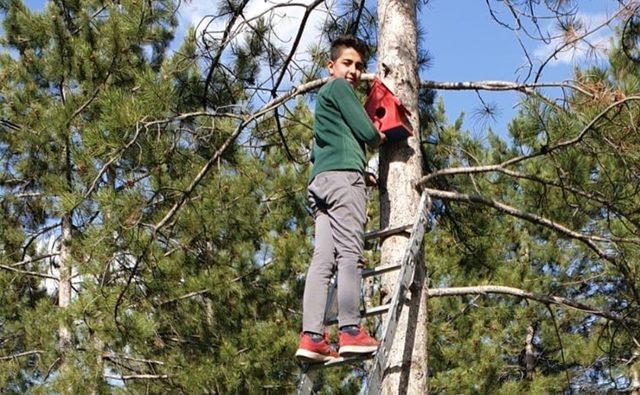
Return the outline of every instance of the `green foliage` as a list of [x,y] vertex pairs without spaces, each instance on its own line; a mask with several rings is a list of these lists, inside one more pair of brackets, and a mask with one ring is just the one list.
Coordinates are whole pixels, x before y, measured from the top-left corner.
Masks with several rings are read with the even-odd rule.
[[[0,271],[3,297],[0,332],[0,388],[5,392],[115,392],[252,393],[292,391],[297,380],[298,367],[292,359],[300,324],[301,274],[305,271],[311,248],[308,231],[312,221],[305,208],[306,167],[291,162],[268,118],[250,129],[258,149],[234,143],[227,148],[172,221],[154,234],[152,228],[180,201],[198,173],[236,129],[243,114],[235,110],[247,99],[243,87],[254,79],[270,48],[261,46],[269,27],[264,24],[228,57],[237,79],[218,69],[211,80],[208,114],[172,119],[177,114],[201,112],[205,87],[193,28],[176,54],[166,56],[176,22],[173,1],[103,3],[89,0],[50,2],[42,12],[32,12],[19,1],[3,3],[4,50],[0,60],[0,117],[16,127],[0,127],[1,168],[0,175],[0,263],[7,266],[64,249],[69,254],[64,263],[57,256],[24,264],[19,270],[44,273],[61,263],[73,270],[74,295],[68,308],[58,307],[56,288],[42,278],[7,270]],[[280,121],[289,139],[288,151],[301,163],[305,163],[311,134],[311,113],[303,100]],[[71,216],[73,239],[50,250],[45,243],[60,236],[60,219]],[[71,328],[72,346],[67,348],[58,345],[60,327]],[[155,380],[120,380],[123,376],[158,375]]]
[[[627,88],[637,86],[638,73],[618,49],[612,52],[609,68],[576,71],[575,79],[585,90],[569,95],[566,108],[562,109],[534,98],[524,99],[518,116],[510,124],[510,145],[490,134],[486,141],[477,141],[461,128],[460,119],[447,125],[443,102],[438,105],[430,131],[436,143],[425,147],[431,169],[497,164],[525,154],[532,157],[507,168],[513,173],[494,172],[434,179],[433,184],[438,188],[487,197],[586,235],[637,239],[638,180],[633,174],[638,164],[637,126],[629,121],[640,116],[639,103],[630,101],[598,118],[590,129],[584,129],[609,106],[634,93]],[[437,393],[516,393],[599,392],[630,385],[630,371],[623,361],[632,360],[633,340],[637,333],[637,323],[622,324],[565,307],[554,307],[514,297],[489,294],[430,299],[429,348],[430,389]],[[477,286],[486,284],[516,287],[541,295],[554,295],[587,304],[598,310],[615,312],[628,319],[637,320],[638,284],[635,257],[638,253],[637,244],[623,241],[596,244],[601,254],[581,242],[538,221],[523,221],[485,206],[444,202],[436,204],[437,226],[427,237],[426,248],[431,287]],[[532,367],[526,364],[526,343],[529,330],[533,333],[531,344]],[[582,139],[558,148],[553,148],[582,134]]]
[[[256,20],[252,32],[231,43],[209,75],[210,52],[204,58],[192,28],[177,52],[167,51],[176,23],[173,0],[107,2],[86,0],[48,2],[43,12],[32,12],[19,0],[0,1],[4,17],[0,59],[0,268],[0,390],[9,393],[288,393],[294,390],[300,369],[292,359],[298,336],[304,276],[312,251],[312,223],[305,202],[312,115],[307,99],[299,98],[276,118],[267,116],[252,122],[225,150],[219,151],[257,103],[266,98],[255,86],[266,65],[274,70],[282,65],[284,51],[269,40],[272,27],[267,19]],[[575,79],[584,90],[571,94],[562,108],[536,98],[523,99],[519,115],[509,124],[509,143],[489,131],[482,141],[463,129],[463,114],[449,124],[442,99],[433,107],[434,92],[419,93],[426,171],[500,163],[522,155],[533,155],[504,171],[432,178],[430,187],[487,197],[583,234],[617,238],[614,243],[596,242],[590,247],[540,221],[526,221],[485,205],[435,201],[436,225],[425,240],[430,287],[500,285],[571,299],[626,318],[628,325],[564,307],[549,306],[514,296],[489,294],[429,299],[429,389],[439,393],[517,393],[598,392],[628,385],[632,365],[639,299],[637,273],[638,247],[624,239],[637,239],[640,155],[637,125],[640,109],[634,100],[611,110],[586,131],[582,129],[611,104],[637,93],[640,82],[637,67],[618,47],[611,52],[610,66],[576,71]],[[344,15],[326,26],[335,34],[354,30],[374,45],[375,19],[369,12],[358,13],[357,2],[340,2]],[[324,372],[319,387],[323,393],[358,393],[364,374],[363,365]],[[61,308],[54,281],[60,266],[72,268],[74,291],[70,306]],[[326,54],[321,45],[313,49],[313,65],[301,68],[303,81],[321,76]],[[221,2],[220,15],[235,15],[243,1]],[[379,209],[373,192],[368,228],[374,228]],[[62,222],[70,217],[72,239],[60,241]],[[60,344],[60,328],[70,328],[71,346]],[[579,142],[556,147],[584,132]],[[375,250],[365,257],[373,265],[379,254]],[[190,187],[203,169],[208,169],[195,188]]]

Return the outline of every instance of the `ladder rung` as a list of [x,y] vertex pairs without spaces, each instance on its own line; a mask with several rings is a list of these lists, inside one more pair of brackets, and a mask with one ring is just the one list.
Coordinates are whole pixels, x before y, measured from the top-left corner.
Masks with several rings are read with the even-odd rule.
[[364,354],[359,356],[349,357],[340,357],[324,363],[320,363],[304,364],[303,367],[307,372],[316,370],[321,369],[342,366],[352,364],[371,359],[377,354],[374,352],[372,353]]
[[[361,317],[367,317],[382,314],[389,310],[390,304],[382,305],[370,308],[365,309],[360,311]],[[332,325],[338,323],[338,318],[335,316],[325,320],[325,325]]]
[[396,265],[381,266],[374,268],[368,269],[364,269],[362,272],[362,278],[372,277],[373,276],[383,274],[388,272],[397,270],[401,268],[401,264],[394,264]]
[[411,230],[413,224],[405,225],[393,228],[387,228],[366,233],[364,236],[364,239],[367,240],[378,238],[384,238],[396,234],[402,233]]
[[361,356],[353,357],[346,357],[348,358],[341,357],[325,363],[321,366],[326,367],[333,367],[356,363],[362,361],[372,359],[375,355],[375,353],[368,353]]

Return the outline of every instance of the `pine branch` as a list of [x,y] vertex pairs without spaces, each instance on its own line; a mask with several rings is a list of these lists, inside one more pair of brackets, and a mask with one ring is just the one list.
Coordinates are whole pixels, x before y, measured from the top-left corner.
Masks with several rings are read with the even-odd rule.
[[205,80],[204,91],[202,102],[203,108],[206,109],[208,100],[207,99],[209,89],[214,72],[218,65],[223,52],[230,40],[231,30],[235,24],[238,17],[239,17],[250,0],[244,0],[233,12],[227,23],[223,33],[222,39],[213,57]]
[[27,255],[27,251],[29,247],[37,238],[43,234],[52,230],[62,225],[62,222],[58,222],[58,223],[48,226],[42,229],[41,229],[34,234],[30,235],[29,237],[22,247],[22,260]]
[[199,117],[222,118],[231,118],[239,120],[244,120],[244,118],[240,115],[232,113],[223,113],[215,111],[214,112],[208,111],[195,111],[197,112],[184,113],[171,117],[159,120],[151,121],[139,121],[147,128],[153,126],[166,124],[178,121],[182,121],[187,119]]
[[75,210],[80,204],[92,194],[96,187],[98,182],[111,165],[114,162],[118,159],[120,155],[133,145],[136,141],[140,133],[141,129],[139,123],[136,127],[136,131],[132,139],[115,153],[102,167],[99,171],[97,175],[90,186],[84,194],[82,199],[71,209],[71,211]]
[[531,95],[538,93],[534,89],[545,88],[566,88],[578,91],[593,98],[593,94],[580,86],[570,81],[537,83],[519,83],[508,81],[490,80],[455,82],[443,82],[437,81],[425,80],[421,82],[421,87],[430,89],[443,90],[476,90],[499,91],[517,91]]
[[[503,168],[498,168],[492,171],[510,176],[514,178],[532,181],[548,187],[558,188],[563,191],[567,191],[591,201],[601,204],[612,212],[614,212],[627,220],[633,224],[632,220],[628,218],[629,214],[624,212],[613,204],[612,202],[604,197],[597,191],[592,192],[594,193],[587,192],[572,186],[546,179],[533,175],[523,173]],[[439,176],[439,170],[426,176],[422,179],[433,177],[431,176]],[[445,172],[451,169],[445,169],[444,172]]]
[[165,374],[145,374],[123,375],[119,375],[105,374],[102,376],[106,379],[119,380],[125,381],[130,380],[149,380],[170,379],[172,376]]
[[165,365],[165,363],[161,361],[145,359],[136,358],[128,356],[124,356],[118,355],[114,353],[106,353],[102,355],[102,359],[103,358],[110,361],[113,360],[122,359],[140,363],[152,364],[161,365]]
[[596,253],[601,258],[609,262],[620,269],[630,288],[636,301],[640,302],[640,293],[634,283],[631,279],[635,276],[628,264],[624,259],[620,260],[613,256],[608,254],[597,246],[595,242],[602,242],[609,243],[622,242],[640,244],[640,239],[630,239],[613,237],[607,238],[589,235],[572,230],[562,225],[540,216],[523,211],[486,197],[477,195],[471,195],[425,188],[430,196],[440,198],[446,200],[460,201],[470,203],[478,203],[495,209],[518,218],[543,226],[547,227],[571,239],[579,240]]
[[428,297],[436,297],[474,295],[499,294],[510,295],[524,298],[542,303],[547,305],[552,304],[571,308],[608,319],[609,320],[621,323],[631,323],[635,325],[640,325],[640,321],[633,318],[627,318],[615,313],[602,310],[593,307],[570,299],[556,296],[537,294],[521,289],[512,287],[492,285],[485,285],[483,286],[455,287],[428,289]]
[[426,188],[423,191],[427,191],[430,196],[446,200],[460,201],[470,203],[477,203],[497,209],[497,210],[521,219],[550,228],[570,238],[582,241],[598,254],[602,258],[612,262],[613,258],[600,249],[595,243],[600,242],[610,243],[613,242],[620,242],[640,244],[640,239],[619,238],[615,237],[608,238],[604,237],[589,235],[575,231],[544,217],[521,210],[492,199],[483,196],[466,194]]
[[[152,226],[155,234],[167,224],[189,199],[192,192],[199,184],[212,166],[221,156],[247,125],[253,122],[259,122],[263,116],[294,97],[320,87],[328,81],[331,77],[320,78],[307,83],[298,85],[285,94],[275,98],[244,120],[211,157],[201,169],[192,182],[183,193],[181,198],[169,211],[162,220]],[[574,144],[582,139],[588,130],[611,109],[627,101],[640,100],[640,96],[629,96],[611,105],[591,121],[575,139],[563,142],[544,151],[511,159],[498,165],[484,166],[480,168],[461,168],[447,169],[427,175],[416,184],[421,187],[428,179],[437,175],[495,171],[496,168],[509,166],[534,157],[540,156],[566,146]],[[523,89],[520,85],[510,85],[512,90]],[[372,74],[363,75],[363,80],[374,78]],[[494,81],[486,86],[499,85]],[[186,117],[185,113],[176,117]],[[445,87],[451,83],[444,83]],[[558,83],[559,87],[565,83]],[[510,86],[506,82],[504,86]],[[550,86],[551,82],[545,85]]]
[[24,352],[11,355],[7,356],[0,356],[0,361],[3,361],[15,359],[21,357],[37,354],[41,354],[45,351],[39,350],[32,350],[30,351]]
[[21,274],[33,276],[37,277],[50,279],[54,280],[59,281],[59,279],[60,278],[49,275],[36,272],[22,270],[14,268],[15,267],[0,264],[0,269],[4,269],[5,270],[10,271]]
[[1,119],[0,120],[0,125],[8,129],[15,131],[19,131],[23,128],[20,125],[16,124],[9,120],[4,118],[3,118]]
[[[426,80],[421,82],[421,86],[425,88],[439,90],[476,90],[499,91],[517,91],[528,94],[537,96],[536,88],[547,88],[551,87],[566,88],[578,91],[593,98],[594,95],[580,86],[569,81],[521,84],[509,81],[488,80],[484,81],[448,82]],[[300,95],[317,89],[329,81],[330,77],[325,77],[295,86],[284,94],[274,98],[262,107],[250,117],[257,115],[261,116]],[[194,117],[204,116],[211,117],[229,117],[239,119],[247,119],[247,116],[243,117],[232,113],[224,113],[204,111],[179,114],[173,117],[161,120],[147,122],[145,125],[149,126],[158,124],[162,124]],[[367,82],[374,80],[375,74],[361,74],[361,81]],[[256,119],[257,123],[263,119]]]
[[44,255],[33,258],[28,259],[12,264],[11,267],[16,268],[14,267],[21,266],[41,260],[57,256],[59,256],[59,253],[51,253]]
[[587,36],[591,35],[599,30],[604,27],[609,25],[619,16],[629,11],[629,7],[623,5],[619,10],[606,20],[602,23],[594,28],[587,30],[580,35],[577,35],[566,41],[555,49],[542,63],[538,69],[536,73],[536,77],[534,78],[534,82],[537,83],[541,76],[543,70],[549,62],[553,59],[561,52],[569,46],[574,45],[580,41],[584,40]]
[[289,92],[269,102],[253,114],[245,119],[210,158],[201,169],[188,187],[183,193],[181,198],[169,211],[164,218],[152,226],[155,234],[170,221],[173,217],[184,205],[188,201],[190,196],[211,168],[217,161],[231,144],[240,134],[245,127],[254,121],[259,122],[260,118],[264,115],[291,98],[316,88],[324,84],[329,78],[327,77],[296,86]]
[[425,185],[432,178],[446,175],[465,174],[474,174],[501,171],[509,167],[524,161],[548,154],[552,152],[581,142],[584,137],[595,125],[598,121],[604,117],[610,110],[630,101],[640,101],[640,96],[629,96],[610,105],[596,116],[579,132],[577,136],[572,139],[566,140],[550,147],[547,147],[531,154],[514,157],[499,164],[470,167],[449,168],[435,171],[425,176],[415,184],[419,188]]
[[160,301],[159,306],[161,306],[175,302],[182,300],[191,298],[197,296],[209,293],[211,291],[208,289],[203,289],[203,290],[191,292],[181,296],[161,302]]

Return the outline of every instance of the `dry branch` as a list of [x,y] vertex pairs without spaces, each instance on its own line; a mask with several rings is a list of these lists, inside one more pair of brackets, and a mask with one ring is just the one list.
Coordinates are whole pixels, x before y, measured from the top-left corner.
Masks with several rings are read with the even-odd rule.
[[519,83],[507,81],[488,80],[484,81],[447,82],[443,82],[426,80],[421,82],[421,87],[430,89],[443,90],[475,90],[498,91],[517,91],[528,94],[538,94],[534,89],[547,88],[565,88],[575,90],[592,97],[592,93],[578,85],[569,81],[540,83]]
[[539,302],[547,305],[552,304],[571,308],[608,319],[616,322],[640,324],[637,320],[623,317],[615,313],[597,309],[591,306],[569,299],[561,297],[537,294],[517,288],[505,286],[486,285],[482,286],[457,287],[443,288],[434,288],[428,290],[428,297],[462,296],[473,294],[479,295],[494,294],[500,294],[516,296]]
[[37,354],[40,354],[44,352],[41,350],[32,350],[30,351],[24,352],[11,355],[7,356],[0,356],[0,361],[5,360],[10,360],[15,359],[21,357]]
[[588,36],[609,25],[618,17],[630,11],[629,6],[623,4],[618,11],[599,25],[594,28],[586,30],[581,35],[576,35],[570,39],[566,40],[563,44],[558,46],[542,63],[538,69],[535,76],[534,82],[538,82],[539,79],[545,66],[561,52],[567,48],[583,40]]

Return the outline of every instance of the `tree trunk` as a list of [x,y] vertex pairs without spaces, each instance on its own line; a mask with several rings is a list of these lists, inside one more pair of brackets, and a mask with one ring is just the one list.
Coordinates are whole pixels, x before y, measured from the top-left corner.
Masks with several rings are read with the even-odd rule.
[[[72,289],[72,271],[71,254],[70,250],[73,234],[73,211],[62,214],[59,263],[58,304],[60,309],[66,309],[71,305]],[[61,357],[60,371],[64,374],[68,369],[67,352],[71,346],[72,334],[65,316],[60,320],[59,333],[59,346]],[[64,160],[65,162],[64,171],[69,192],[72,188],[71,141],[67,137],[64,153]],[[63,103],[66,103],[68,87],[63,83],[61,88]],[[69,386],[68,391],[73,390]]]
[[[72,233],[72,219],[71,215],[64,215],[62,218],[62,225],[60,243],[59,268],[58,301],[58,306],[61,310],[69,307],[71,302],[72,288],[72,270],[70,248]],[[66,317],[62,317],[59,323],[58,341],[60,356],[60,361],[59,370],[63,378],[70,375],[70,364],[67,358],[72,342],[71,328],[68,324]],[[73,386],[68,383],[65,393],[73,393]]]
[[[422,176],[422,158],[419,139],[418,100],[419,80],[417,70],[416,0],[378,0],[378,75],[395,94],[412,114],[411,121],[415,136],[404,142],[387,143],[380,149],[381,209],[381,227],[393,227],[413,223],[419,200],[419,194],[412,184]],[[410,299],[402,312],[382,384],[382,394],[422,394],[427,392],[426,305],[426,292],[422,292],[424,281],[424,265],[417,265],[417,286],[412,288]],[[407,235],[397,235],[384,240],[382,247],[382,260],[385,264],[400,263],[408,240]],[[382,287],[390,296],[397,280],[397,272],[382,277]],[[418,262],[424,261],[419,257]]]
[[[71,283],[72,279],[72,270],[70,260],[70,254],[69,247],[71,242],[72,232],[71,215],[65,215],[62,219],[62,231],[60,243],[59,270],[58,303],[59,308],[65,309],[70,306],[72,289]],[[59,328],[59,346],[62,353],[71,343],[71,333],[70,329],[66,323],[62,321]]]
[[[636,359],[635,363],[631,365],[630,372],[631,380],[630,384],[631,390],[631,395],[640,395],[640,361]],[[640,356],[640,350],[636,349],[634,352],[634,357],[637,358]]]
[[527,332],[525,342],[525,353],[524,360],[525,364],[526,378],[530,380],[533,379],[535,364],[534,345],[533,343],[536,329],[533,324],[532,325],[527,326]]

